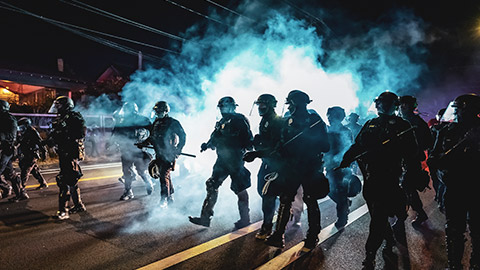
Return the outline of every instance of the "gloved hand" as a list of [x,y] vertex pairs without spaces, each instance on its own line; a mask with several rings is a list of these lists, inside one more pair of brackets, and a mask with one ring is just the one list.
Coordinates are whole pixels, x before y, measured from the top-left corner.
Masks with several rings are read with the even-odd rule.
[[208,148],[208,144],[206,143],[202,143],[201,146],[201,151],[199,152],[203,152],[206,151]]
[[137,146],[137,148],[142,149],[146,146],[146,144],[142,142],[143,143],[135,143],[135,146]]
[[255,160],[258,156],[258,152],[256,151],[250,151],[252,152],[248,152],[244,154],[243,159],[243,160],[247,162],[251,162]]

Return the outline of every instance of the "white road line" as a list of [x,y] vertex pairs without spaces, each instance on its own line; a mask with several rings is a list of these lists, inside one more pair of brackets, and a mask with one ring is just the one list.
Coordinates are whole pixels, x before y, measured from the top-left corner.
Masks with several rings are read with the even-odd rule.
[[[256,268],[257,270],[264,269],[282,269],[299,258],[298,254],[303,247],[303,242],[300,243],[289,249],[283,252],[279,255],[274,258],[263,265]],[[332,224],[321,230],[319,237],[319,244],[320,244],[340,231]],[[349,221],[345,227],[349,225],[353,222],[367,213],[368,211],[366,204],[365,204],[349,214],[348,219]]]

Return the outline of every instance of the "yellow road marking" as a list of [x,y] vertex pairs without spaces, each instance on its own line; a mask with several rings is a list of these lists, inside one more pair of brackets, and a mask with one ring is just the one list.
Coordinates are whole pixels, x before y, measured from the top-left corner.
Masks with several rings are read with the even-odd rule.
[[[83,178],[79,180],[79,182],[88,181],[104,179],[111,178],[121,177],[123,175],[121,174],[117,174],[115,175],[103,176],[87,178]],[[40,185],[38,184],[34,185],[28,185],[24,188],[32,188],[37,187]],[[56,184],[56,182],[50,182],[49,185]]]
[[[164,269],[178,264],[215,248],[260,229],[261,225],[263,221],[259,221],[239,230],[222,236],[186,250],[175,254],[137,269],[138,270],[143,270]],[[282,253],[265,264],[256,269],[281,269],[294,261],[298,258],[297,254],[303,247],[303,241]],[[338,232],[338,229],[332,224],[321,230],[319,237],[319,244],[323,242]],[[366,204],[365,204],[349,214],[349,220],[345,227],[349,225],[368,212]]]
[[199,245],[173,255],[163,259],[140,268],[138,268],[142,270],[157,269],[164,269],[179,263],[206,252],[217,247],[253,232],[257,230],[261,227],[262,221],[259,221],[241,229],[231,233],[222,236]]
[[[283,252],[266,263],[256,268],[257,270],[262,269],[282,269],[284,268],[299,258],[298,254],[304,245],[302,241],[300,243],[289,249]],[[318,245],[320,244],[340,231],[332,224],[321,230],[320,234],[318,235],[319,239]],[[353,222],[367,213],[368,209],[366,203],[348,215],[348,222],[345,227],[349,225]]]

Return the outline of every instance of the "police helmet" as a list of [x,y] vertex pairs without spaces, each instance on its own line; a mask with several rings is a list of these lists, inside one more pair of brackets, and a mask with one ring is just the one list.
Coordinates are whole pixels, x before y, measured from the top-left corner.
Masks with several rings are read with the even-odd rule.
[[273,95],[269,94],[263,94],[259,96],[255,102],[255,104],[264,104],[269,107],[273,107],[272,108],[276,107],[277,101]]
[[165,101],[159,101],[154,105],[153,109],[157,114],[162,113],[168,113],[170,110],[170,108],[167,102]]
[[61,113],[69,111],[73,109],[74,107],[74,103],[72,99],[66,96],[60,96],[56,98],[49,111],[49,113]]
[[346,116],[345,111],[342,107],[336,106],[328,108],[327,113],[327,117],[334,119],[343,120],[345,117]]
[[381,102],[379,103],[391,104],[397,106],[399,105],[399,100],[398,96],[394,93],[392,92],[386,91],[382,93],[375,99],[375,103]]
[[10,104],[6,101],[4,100],[0,100],[0,112],[8,112],[10,109]]
[[229,96],[225,96],[227,97],[222,97],[218,102],[217,107],[222,107],[231,106],[235,107],[238,106],[233,98]]
[[300,90],[293,90],[291,91],[290,91],[286,99],[286,104],[298,105],[302,104],[306,105],[308,104],[312,101],[306,93]]
[[136,103],[134,102],[125,102],[122,107],[121,112],[122,113],[127,115],[132,114],[134,114],[138,113],[138,107]]
[[399,103],[402,104],[410,105],[414,108],[418,107],[417,100],[414,96],[407,95],[405,96],[401,96],[399,99]]
[[20,126],[23,125],[23,126],[27,126],[27,127],[32,125],[32,123],[30,119],[26,117],[21,117],[23,118],[19,119],[17,123],[19,127]]
[[480,96],[479,96],[475,94],[465,94],[457,97],[454,101],[452,106],[456,108],[463,109],[466,111],[473,113],[478,114],[480,113]]

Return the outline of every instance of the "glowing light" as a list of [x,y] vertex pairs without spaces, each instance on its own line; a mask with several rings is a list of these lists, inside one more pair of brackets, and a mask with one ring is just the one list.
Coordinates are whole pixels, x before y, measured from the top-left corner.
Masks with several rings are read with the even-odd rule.
[[6,88],[2,88],[2,93],[5,94],[10,94],[13,93]]

